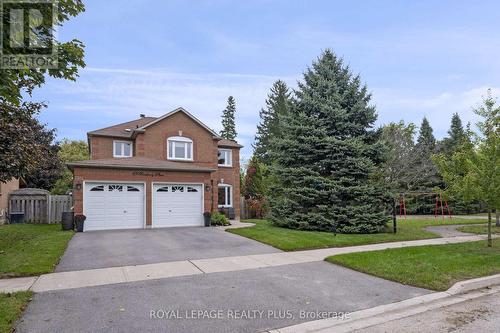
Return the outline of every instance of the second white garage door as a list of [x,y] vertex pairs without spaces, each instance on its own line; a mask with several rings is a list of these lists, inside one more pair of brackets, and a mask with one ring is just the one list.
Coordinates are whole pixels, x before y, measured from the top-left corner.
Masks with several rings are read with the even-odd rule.
[[198,226],[203,226],[203,198],[202,185],[172,184],[153,184],[153,216],[152,227],[156,228],[159,227]]

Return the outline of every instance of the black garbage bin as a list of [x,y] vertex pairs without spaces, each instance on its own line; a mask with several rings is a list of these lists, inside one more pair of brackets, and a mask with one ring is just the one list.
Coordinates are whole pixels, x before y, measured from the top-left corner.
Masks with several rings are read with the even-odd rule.
[[211,214],[210,212],[206,212],[203,214],[204,218],[204,223],[205,227],[209,227],[211,224]]
[[62,213],[61,226],[63,231],[67,231],[75,229],[74,228],[74,212],[64,212]]
[[19,224],[24,223],[24,212],[11,212],[9,218],[10,224]]

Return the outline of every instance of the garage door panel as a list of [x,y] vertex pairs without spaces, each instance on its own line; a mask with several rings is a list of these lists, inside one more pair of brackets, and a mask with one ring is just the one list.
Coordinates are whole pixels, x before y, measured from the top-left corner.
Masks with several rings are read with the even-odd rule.
[[86,231],[95,230],[118,229],[143,228],[144,224],[144,184],[138,184],[114,183],[112,184],[96,183],[87,183],[85,186],[84,213],[87,217],[84,226]]
[[203,205],[202,198],[202,185],[164,184],[155,184],[153,187],[153,227],[195,226],[199,226],[203,225],[202,209]]

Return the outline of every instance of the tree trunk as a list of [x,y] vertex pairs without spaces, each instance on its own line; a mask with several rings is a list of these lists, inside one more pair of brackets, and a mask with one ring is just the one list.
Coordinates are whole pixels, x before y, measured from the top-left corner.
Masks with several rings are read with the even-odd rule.
[[496,226],[499,227],[500,227],[500,213],[499,209],[494,210],[496,211]]
[[492,222],[491,209],[488,209],[488,239],[487,244],[488,242],[488,247],[492,247],[492,236],[491,232],[492,232],[491,228],[492,226]]

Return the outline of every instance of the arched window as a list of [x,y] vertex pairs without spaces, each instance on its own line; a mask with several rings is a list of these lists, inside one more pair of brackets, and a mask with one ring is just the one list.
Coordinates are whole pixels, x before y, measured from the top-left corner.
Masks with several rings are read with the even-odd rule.
[[167,158],[170,160],[193,160],[193,141],[185,137],[176,136],[167,138]]

